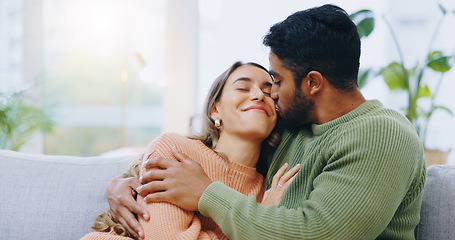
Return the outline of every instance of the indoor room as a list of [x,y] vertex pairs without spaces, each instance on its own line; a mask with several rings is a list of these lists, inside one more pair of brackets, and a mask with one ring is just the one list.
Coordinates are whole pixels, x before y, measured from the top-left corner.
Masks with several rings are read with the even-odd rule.
[[[237,61],[258,63],[271,71],[273,81],[277,80],[270,55],[273,51],[263,42],[271,26],[284,20],[293,13],[327,4],[333,4],[345,10],[357,28],[360,40],[360,65],[357,77],[358,91],[366,100],[377,100],[386,108],[398,113],[407,124],[422,153],[423,175],[426,180],[425,190],[431,186],[432,175],[429,166],[442,166],[448,177],[442,180],[443,187],[432,186],[455,197],[455,135],[455,104],[453,90],[455,86],[455,2],[448,0],[395,0],[373,1],[350,0],[316,1],[286,0],[78,0],[0,0],[0,157],[3,170],[0,179],[11,181],[7,189],[15,192],[11,198],[1,197],[0,215],[15,216],[14,208],[19,204],[25,205],[25,211],[38,210],[26,219],[20,213],[15,226],[0,228],[12,237],[21,229],[20,222],[33,224],[41,214],[61,215],[63,206],[71,206],[64,217],[73,215],[80,228],[67,234],[58,227],[62,223],[45,220],[43,226],[57,237],[70,236],[77,239],[92,231],[90,227],[96,214],[109,207],[105,191],[112,178],[123,174],[134,160],[150,153],[154,140],[170,132],[183,136],[198,136],[205,131],[204,113],[207,95],[216,78]],[[429,239],[422,236],[442,236],[435,233],[443,231],[433,225],[425,225],[415,232],[418,239]],[[408,154],[417,151],[400,145],[393,145],[378,151]],[[370,131],[377,133],[391,132],[391,137],[402,133],[388,128],[377,127]],[[304,124],[311,131],[327,122],[309,121]],[[426,202],[450,201],[442,197],[426,199],[423,192],[422,212]],[[455,205],[447,203],[450,210],[438,210],[437,216],[450,215]],[[271,104],[281,104],[273,96],[277,85],[271,81]],[[439,227],[455,228],[441,216]],[[217,127],[216,119],[211,119],[219,135],[223,128],[223,122]],[[276,154],[271,153],[268,163],[279,156],[279,146]],[[271,184],[273,175],[266,171],[265,179]],[[287,125],[283,115],[283,128],[295,129]],[[212,151],[216,152],[217,139],[214,139]],[[5,218],[0,221],[0,226],[10,221]],[[18,181],[18,175],[31,177]],[[33,235],[31,231],[25,235],[24,240]],[[88,208],[91,200],[97,203]],[[278,110],[278,127],[281,120]],[[68,179],[58,180],[67,174]],[[81,189],[91,189],[92,194]],[[37,201],[24,200],[35,197]],[[21,160],[15,163],[9,158]],[[53,204],[57,210],[50,210]],[[407,144],[412,140],[402,140]]]

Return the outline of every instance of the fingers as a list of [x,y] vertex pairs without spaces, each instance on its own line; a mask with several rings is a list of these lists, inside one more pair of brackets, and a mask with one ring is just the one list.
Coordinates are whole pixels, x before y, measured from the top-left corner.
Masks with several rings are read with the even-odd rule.
[[169,201],[170,199],[169,194],[166,192],[157,192],[150,194],[145,197],[144,200],[147,203],[163,201]]
[[129,212],[125,211],[124,213],[123,211],[123,216],[125,216],[125,218],[118,218],[118,220],[135,238],[139,238],[140,236],[143,240],[144,236],[144,235],[141,227],[139,223],[131,212]]
[[264,197],[261,203],[266,206],[272,204],[278,206],[286,191],[295,177],[302,165],[298,164],[285,173],[286,170],[289,164],[285,163],[277,172],[274,176],[272,180],[272,184],[270,188],[264,193]]
[[[145,219],[143,220],[149,220],[150,217],[147,211],[138,204],[136,203],[138,202],[134,201],[127,205],[126,206],[129,210],[131,212],[139,216],[141,216]],[[128,218],[127,221],[129,222],[133,219]]]
[[288,163],[285,163],[277,172],[272,179],[272,186],[276,186],[279,182],[280,179],[287,168],[288,167]]
[[272,187],[277,186],[281,188],[286,185],[287,186],[289,186],[293,179],[293,178],[300,169],[301,168],[301,164],[298,164],[296,165],[288,171],[289,172],[284,173],[286,170],[288,166],[288,163],[285,163],[277,172],[274,176],[272,180]]
[[127,179],[124,179],[128,181],[128,185],[133,189],[136,191],[137,191],[137,189],[140,185],[141,187],[141,182],[135,177],[131,177]]
[[179,163],[175,161],[161,157],[157,157],[155,158],[151,158],[144,162],[143,167],[146,169],[157,168],[166,169]]
[[181,152],[177,149],[174,147],[172,147],[172,151],[174,156],[179,162],[188,162],[186,161],[191,160],[187,155]]
[[166,179],[165,178],[166,176],[166,170],[162,169],[149,169],[145,172],[143,173],[139,180],[141,184],[147,184],[153,181]]
[[291,177],[292,179],[294,178],[296,174],[299,170],[301,166],[302,165],[298,164],[292,168],[287,172],[280,178],[279,183],[281,183],[283,185],[287,184],[288,185],[292,182]]
[[146,196],[153,193],[158,192],[166,191],[168,188],[167,186],[166,188],[166,183],[163,181],[152,181],[137,188],[138,194],[142,196]]

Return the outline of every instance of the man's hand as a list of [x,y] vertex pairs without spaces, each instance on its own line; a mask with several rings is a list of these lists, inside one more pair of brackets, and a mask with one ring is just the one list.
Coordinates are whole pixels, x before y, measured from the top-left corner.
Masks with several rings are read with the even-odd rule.
[[173,154],[177,159],[178,161],[171,160],[160,157],[147,160],[143,165],[146,169],[146,171],[140,179],[143,185],[137,189],[139,194],[146,197],[144,199],[147,203],[152,202],[164,201],[172,203],[186,210],[193,211],[198,211],[198,203],[200,198],[206,189],[212,182],[200,165],[200,164],[190,159],[189,157],[175,149],[173,149]]
[[110,182],[108,186],[106,195],[112,212],[115,220],[123,225],[135,238],[139,238],[144,239],[144,233],[141,226],[138,221],[134,215],[135,214],[142,216],[145,220],[149,220],[149,215],[146,210],[139,205],[134,198],[136,194],[137,188],[141,185],[138,179],[133,177],[127,178],[122,177],[124,176],[120,176],[115,178]]

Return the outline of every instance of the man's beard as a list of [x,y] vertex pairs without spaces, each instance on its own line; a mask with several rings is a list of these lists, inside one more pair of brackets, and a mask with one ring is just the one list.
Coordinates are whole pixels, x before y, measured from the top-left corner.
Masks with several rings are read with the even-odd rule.
[[306,124],[310,123],[310,115],[312,112],[314,104],[314,101],[310,100],[304,95],[296,89],[293,96],[289,106],[285,110],[278,105],[280,115],[285,125],[291,128],[299,128]]

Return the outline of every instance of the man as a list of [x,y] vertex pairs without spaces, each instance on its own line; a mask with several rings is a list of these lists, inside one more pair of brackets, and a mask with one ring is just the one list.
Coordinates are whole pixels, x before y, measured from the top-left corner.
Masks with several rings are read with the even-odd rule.
[[[151,169],[141,180],[144,185],[138,188],[138,194],[145,196],[147,202],[168,201],[188,210],[199,210],[203,215],[213,218],[229,239],[414,239],[414,230],[419,221],[423,187],[425,180],[425,165],[422,146],[414,129],[407,119],[395,111],[385,108],[378,100],[366,101],[357,86],[360,51],[360,40],[356,28],[345,11],[333,5],[325,5],[292,14],[285,20],[272,26],[263,43],[270,48],[270,70],[275,79],[272,94],[285,127],[280,145],[269,158],[270,165],[266,181],[266,188],[270,188],[272,177],[286,161],[291,166],[301,163],[301,169],[287,190],[278,207],[259,205],[254,198],[247,197],[218,182],[211,182],[199,166],[181,153],[175,153],[180,162],[159,158],[149,160],[145,166]],[[131,197],[128,203],[118,203],[120,198],[111,201],[118,218],[137,229],[138,225],[126,208],[143,216],[144,211],[137,207]],[[116,179],[109,188],[108,196],[116,195],[112,189],[127,184],[126,180]]]

